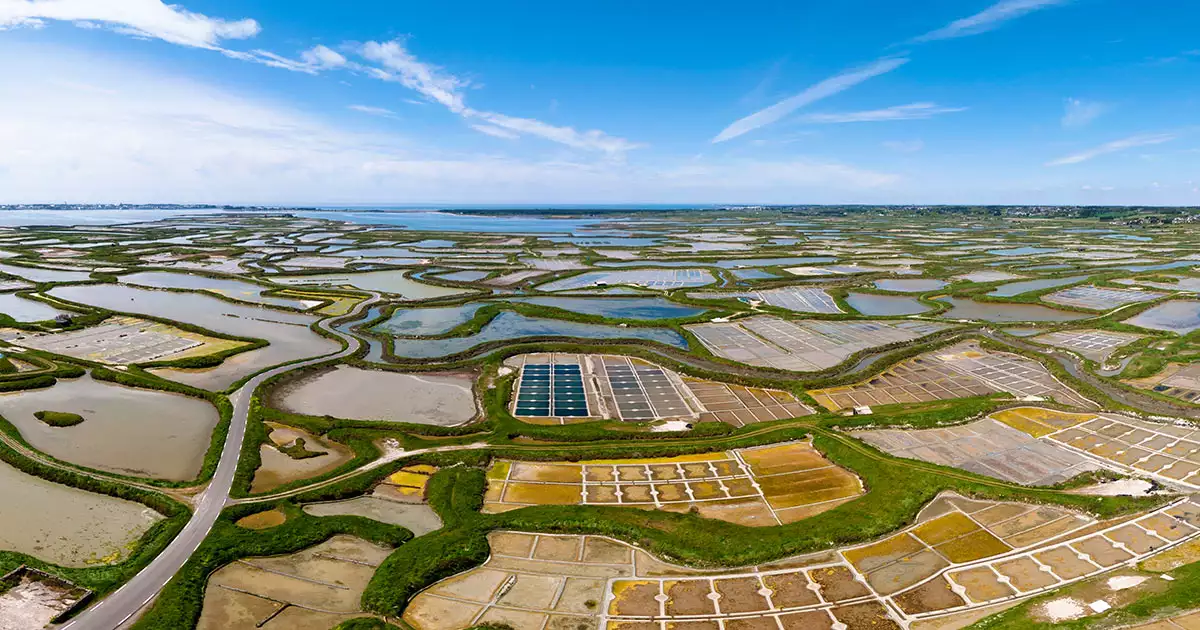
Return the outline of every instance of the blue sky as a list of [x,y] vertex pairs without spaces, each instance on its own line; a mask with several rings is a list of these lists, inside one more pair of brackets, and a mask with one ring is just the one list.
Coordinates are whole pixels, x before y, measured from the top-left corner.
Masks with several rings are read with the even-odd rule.
[[0,0],[0,202],[94,201],[319,204],[786,203],[965,203],[1200,204],[1200,37],[1194,33],[1200,6],[1186,0],[955,0],[792,2],[416,2],[280,0],[184,0],[173,6],[150,0]]

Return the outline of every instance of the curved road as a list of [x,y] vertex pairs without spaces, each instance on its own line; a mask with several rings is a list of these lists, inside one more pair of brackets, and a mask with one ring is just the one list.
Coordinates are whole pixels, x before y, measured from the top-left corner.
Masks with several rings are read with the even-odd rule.
[[246,428],[250,401],[255,390],[268,378],[313,364],[347,356],[357,351],[361,343],[356,337],[333,330],[332,322],[357,318],[364,310],[380,300],[378,293],[368,298],[345,315],[318,321],[320,328],[346,341],[349,346],[340,352],[274,368],[253,377],[233,394],[234,408],[229,429],[217,468],[209,485],[197,500],[192,517],[183,529],[153,561],[122,587],[89,608],[62,628],[73,630],[114,630],[130,619],[161,591],[166,584],[182,567],[204,540],[228,501],[239,459]]

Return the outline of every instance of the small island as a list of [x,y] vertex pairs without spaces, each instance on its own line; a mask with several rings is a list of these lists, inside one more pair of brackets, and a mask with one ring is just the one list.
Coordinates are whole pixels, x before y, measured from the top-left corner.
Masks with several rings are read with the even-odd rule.
[[66,427],[78,425],[85,420],[81,415],[75,413],[43,410],[39,411],[34,414],[37,419],[52,427]]

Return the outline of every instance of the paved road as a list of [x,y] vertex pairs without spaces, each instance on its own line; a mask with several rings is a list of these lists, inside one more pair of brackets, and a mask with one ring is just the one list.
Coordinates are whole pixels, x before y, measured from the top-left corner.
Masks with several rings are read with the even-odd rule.
[[274,376],[312,364],[350,355],[357,350],[361,342],[356,338],[334,330],[330,322],[356,317],[381,298],[376,293],[345,316],[323,320],[317,325],[350,343],[347,348],[341,352],[275,368],[255,376],[234,394],[234,408],[227,437],[213,479],[198,500],[191,518],[185,527],[155,559],[124,586],[89,608],[62,628],[73,630],[114,630],[126,622],[159,593],[166,584],[182,567],[206,537],[228,501],[244,438],[252,393],[265,381]]

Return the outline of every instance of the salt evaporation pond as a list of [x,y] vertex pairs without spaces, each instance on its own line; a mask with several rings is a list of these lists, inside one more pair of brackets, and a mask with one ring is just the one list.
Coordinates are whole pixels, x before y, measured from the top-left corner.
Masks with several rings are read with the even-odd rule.
[[230,302],[200,293],[181,293],[139,288],[125,285],[103,285],[60,286],[48,292],[54,297],[120,312],[159,317],[190,324],[221,334],[268,340],[269,346],[233,355],[216,368],[190,369],[162,368],[151,371],[161,376],[203,388],[217,390],[225,389],[240,379],[273,365],[335,352],[339,344],[315,333],[308,327],[319,318],[307,314],[281,311]]
[[443,339],[393,339],[393,355],[405,358],[428,358],[441,357],[466,351],[476,346],[490,342],[517,339],[525,337],[570,337],[594,339],[638,339],[657,342],[685,349],[688,344],[683,337],[672,330],[647,328],[621,328],[616,326],[588,324],[558,320],[526,317],[516,313],[506,311],[497,316],[477,334],[467,337]]
[[952,308],[938,316],[951,319],[981,320],[996,322],[1056,321],[1068,321],[1092,317],[1086,314],[1063,311],[1038,305],[988,303],[950,297],[944,297],[937,300],[950,304]]
[[703,313],[706,309],[677,304],[660,297],[630,298],[612,298],[526,297],[524,298],[507,298],[511,302],[520,302],[558,308],[578,313],[620,319],[648,320],[690,317]]
[[475,302],[457,306],[401,309],[394,311],[389,319],[376,325],[371,329],[374,331],[404,336],[430,336],[443,334],[470,320],[479,309],[488,304],[485,302]]
[[119,277],[121,283],[153,288],[165,288],[210,291],[233,299],[267,305],[289,307],[303,310],[309,307],[301,299],[266,296],[262,294],[270,288],[240,280],[225,279],[189,274],[166,272],[142,272]]
[[160,514],[141,504],[54,483],[22,472],[4,462],[0,463],[0,548],[27,554],[48,562],[69,567],[87,567],[99,564],[113,564],[128,557],[132,546],[153,524],[162,519]]
[[1128,324],[1150,329],[1167,331],[1184,335],[1196,330],[1200,329],[1200,302],[1194,301],[1169,301],[1151,308],[1124,322]]
[[[219,418],[216,408],[206,401],[174,393],[128,387],[93,379],[89,374],[77,379],[61,379],[52,387],[0,394],[0,412],[33,447],[58,459],[78,465],[121,474],[179,481],[194,479],[200,471],[212,432]],[[52,427],[37,419],[35,413],[42,410],[75,413],[85,418],[83,423],[67,427]]]
[[846,302],[853,308],[864,315],[873,316],[895,316],[916,314],[928,311],[929,307],[922,304],[919,300],[910,297],[881,295],[857,293],[849,293],[846,298]]
[[39,301],[21,297],[11,293],[0,294],[0,314],[6,315],[19,322],[32,322],[52,320],[58,315],[66,313],[47,304]]

